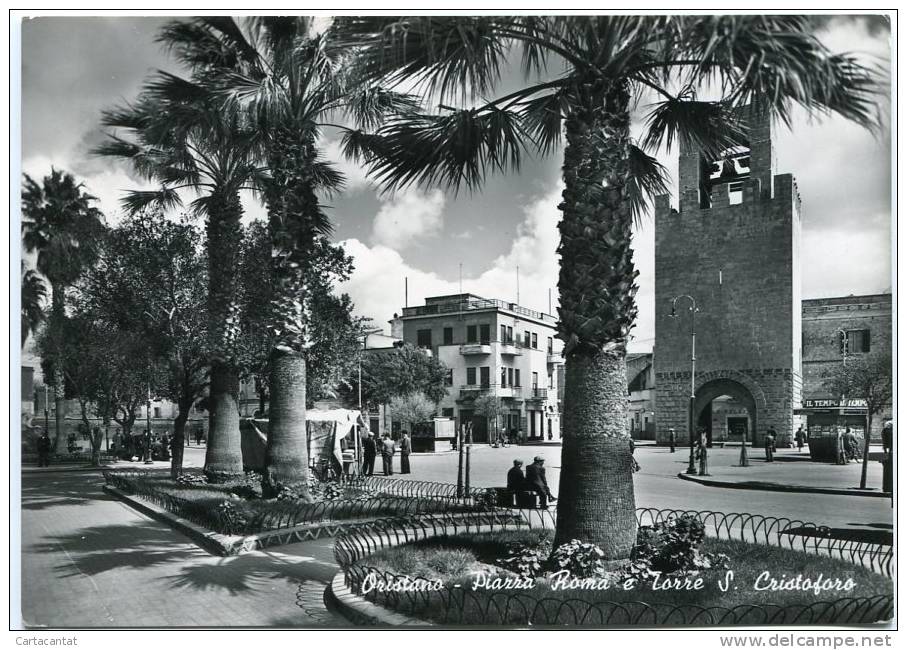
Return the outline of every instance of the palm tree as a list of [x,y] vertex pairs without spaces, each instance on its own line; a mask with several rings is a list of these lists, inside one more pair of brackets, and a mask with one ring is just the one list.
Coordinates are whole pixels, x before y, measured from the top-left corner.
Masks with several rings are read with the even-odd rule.
[[50,175],[44,177],[41,184],[25,174],[22,196],[22,226],[23,242],[27,253],[37,252],[36,269],[51,285],[51,311],[48,326],[54,352],[51,362],[56,416],[56,430],[54,448],[58,448],[65,435],[63,428],[65,384],[62,368],[63,348],[62,327],[65,317],[65,292],[80,276],[97,255],[97,247],[105,231],[104,218],[101,212],[91,204],[96,198],[84,192],[84,186],[69,174],[52,168]]
[[311,20],[303,17],[269,17],[250,19],[241,25],[230,18],[205,18],[173,22],[164,28],[163,38],[192,70],[195,78],[220,100],[225,113],[252,121],[260,138],[262,161],[270,176],[262,185],[271,242],[270,387],[269,432],[266,456],[265,489],[271,496],[287,486],[306,496],[308,469],[305,426],[306,352],[308,346],[305,279],[316,241],[331,232],[331,225],[320,204],[318,192],[342,188],[343,177],[320,157],[317,142],[331,114],[357,114],[359,124],[367,128],[375,126],[386,111],[413,107],[412,101],[404,95],[350,85],[346,77],[346,51],[333,46],[328,33],[314,34]]
[[[373,174],[389,188],[418,183],[477,189],[490,171],[517,170],[525,150],[554,154],[564,138],[561,212],[559,337],[565,341],[566,389],[560,494],[555,545],[577,537],[600,545],[609,559],[627,557],[635,540],[634,497],[627,420],[625,361],[627,338],[637,316],[635,275],[631,246],[632,225],[651,193],[665,193],[665,171],[647,151],[679,141],[714,153],[745,138],[737,107],[752,104],[789,124],[794,105],[813,113],[836,113],[863,125],[871,125],[876,75],[848,55],[831,54],[812,34],[809,20],[799,16],[659,16],[420,18],[357,17],[341,19],[335,30],[360,49],[360,74],[389,87],[416,79],[430,95],[446,102],[492,96],[512,45],[520,44],[528,83],[514,92],[468,107],[441,106],[442,113],[412,113],[369,133],[350,131],[344,144],[348,154],[365,156]],[[637,143],[630,135],[631,113],[641,100],[652,100],[643,136]],[[721,89],[717,101],[701,100],[696,93],[709,86]],[[547,62],[559,63],[559,73],[547,75]]]
[[156,190],[129,192],[122,201],[129,212],[135,214],[152,205],[162,208],[182,206],[181,191],[192,191],[199,196],[190,204],[191,213],[206,218],[206,243],[208,251],[208,292],[211,429],[206,450],[205,471],[211,481],[228,480],[243,473],[238,403],[239,375],[236,363],[236,340],[239,334],[238,267],[242,233],[240,191],[260,187],[262,175],[253,158],[254,132],[238,119],[227,119],[211,102],[205,90],[192,81],[161,71],[146,84],[136,103],[104,112],[103,126],[125,130],[126,137],[110,134],[107,142],[95,151],[99,154],[123,158],[147,179],[160,185]]
[[22,282],[21,301],[21,345],[24,347],[29,335],[34,335],[45,317],[42,304],[46,298],[46,287],[39,274],[33,269],[26,269],[24,260],[21,266]]

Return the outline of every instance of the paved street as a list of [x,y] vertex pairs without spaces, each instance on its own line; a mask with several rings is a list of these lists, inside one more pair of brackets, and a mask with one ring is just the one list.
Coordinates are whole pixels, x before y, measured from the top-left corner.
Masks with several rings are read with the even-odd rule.
[[[233,558],[211,556],[165,525],[145,517],[101,492],[101,474],[93,472],[29,472],[22,474],[22,598],[24,619],[29,626],[92,627],[194,626],[310,626],[338,624],[323,607],[320,596],[335,570],[330,539],[281,547],[274,551],[253,553]],[[789,517],[836,526],[889,525],[893,519],[889,499],[726,489],[702,486],[676,478],[686,466],[686,455],[680,450],[672,455],[665,448],[641,447],[635,452],[643,469],[635,476],[637,506],[746,512]],[[547,458],[549,484],[557,491],[560,448],[551,446],[498,449],[476,445],[472,457],[472,483],[477,486],[499,485],[515,457],[530,463],[536,454]],[[457,454],[413,456],[414,473],[404,478],[455,482]],[[771,470],[778,476],[802,481],[802,462],[779,462]],[[715,450],[712,457],[713,468],[735,465],[739,449]],[[840,472],[843,484],[852,483],[857,466],[819,465],[819,472]],[[204,459],[204,447],[187,450],[186,465],[200,466]],[[781,456],[797,453],[782,449]]]
[[[893,515],[889,499],[882,498],[775,492],[708,487],[678,479],[677,474],[687,469],[688,451],[680,447],[673,455],[666,447],[638,446],[635,454],[642,470],[634,475],[637,507],[672,508],[741,512],[796,518],[820,524],[842,526],[876,523],[891,524]],[[802,484],[807,474],[821,475],[823,484],[849,488],[859,484],[859,465],[838,466],[792,460],[799,454],[796,450],[781,449],[769,470],[759,454],[751,453],[752,468],[735,468],[741,450],[737,448],[710,449],[710,466],[716,474],[735,471],[755,479]],[[472,486],[493,486],[506,484],[506,473],[516,457],[529,464],[537,454],[545,458],[549,485],[556,496],[559,480],[560,446],[524,446],[493,449],[487,445],[473,445],[471,480]],[[456,483],[457,453],[439,455],[411,457],[412,475],[397,477]],[[879,475],[870,474],[870,485],[878,486],[881,481],[879,463],[870,461],[870,469]],[[399,468],[399,458],[395,458],[395,469]]]
[[321,593],[336,570],[332,555],[332,539],[319,540],[231,558],[212,556],[164,524],[150,519],[102,493],[100,474],[87,472],[22,474],[22,615],[28,626],[83,627],[273,626],[282,627],[323,625],[330,622],[321,612],[306,613],[310,592]]

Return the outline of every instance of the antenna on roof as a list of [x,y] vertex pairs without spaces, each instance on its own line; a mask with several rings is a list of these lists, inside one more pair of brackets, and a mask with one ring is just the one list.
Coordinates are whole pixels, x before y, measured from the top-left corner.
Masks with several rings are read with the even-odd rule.
[[519,266],[517,266],[516,269],[516,303],[519,304],[520,300],[519,276]]
[[463,293],[462,282],[462,275],[463,265],[461,261],[459,264],[459,293],[461,294]]
[[405,276],[405,307],[408,307],[408,276]]

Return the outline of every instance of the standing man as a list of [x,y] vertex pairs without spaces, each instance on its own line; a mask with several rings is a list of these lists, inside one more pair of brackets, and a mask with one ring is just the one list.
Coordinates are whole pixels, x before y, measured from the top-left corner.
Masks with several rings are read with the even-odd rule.
[[768,431],[766,432],[764,444],[765,448],[766,462],[773,462],[773,454],[775,450],[775,440],[776,434],[773,427],[769,427]]
[[38,467],[48,467],[51,448],[52,443],[45,429],[42,433],[37,442],[38,460]]
[[803,448],[805,439],[805,435],[803,431],[802,424],[798,429],[795,434],[795,440],[798,448],[798,452],[802,453]]
[[396,446],[389,433],[385,433],[381,449],[384,475],[387,476],[393,475],[393,457],[396,450]]
[[546,480],[545,469],[543,465],[544,460],[541,456],[536,456],[533,463],[526,468],[526,489],[535,492],[539,497],[541,509],[547,508],[547,500],[556,501],[556,499],[551,493]]
[[363,442],[363,461],[362,474],[366,476],[372,476],[374,471],[374,466],[377,453],[377,449],[376,442],[371,431],[370,430]]
[[676,432],[674,428],[669,428],[669,436],[670,452],[675,454],[676,448]]
[[410,474],[410,469],[409,456],[411,452],[411,441],[407,432],[404,431],[400,443],[400,449],[401,459],[400,464],[401,470],[401,474]]

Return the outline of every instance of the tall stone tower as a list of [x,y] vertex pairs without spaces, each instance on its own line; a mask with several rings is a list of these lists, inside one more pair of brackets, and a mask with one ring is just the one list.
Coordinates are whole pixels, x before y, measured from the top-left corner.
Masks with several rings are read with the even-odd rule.
[[696,361],[694,421],[698,423],[704,411],[711,414],[712,399],[727,395],[744,408],[746,415],[726,427],[737,434],[745,427],[750,441],[760,445],[770,425],[777,431],[779,444],[791,439],[794,426],[793,408],[800,406],[801,392],[800,198],[791,174],[776,174],[770,117],[752,109],[745,109],[748,143],[725,151],[718,161],[708,160],[701,151],[681,147],[679,159],[679,210],[672,209],[667,195],[656,198],[655,269],[656,284],[655,365],[657,440],[667,441],[669,428],[674,428],[679,440],[687,440],[691,383],[691,302],[687,297],[676,301],[676,317],[671,317],[673,298],[687,294],[695,299]]

